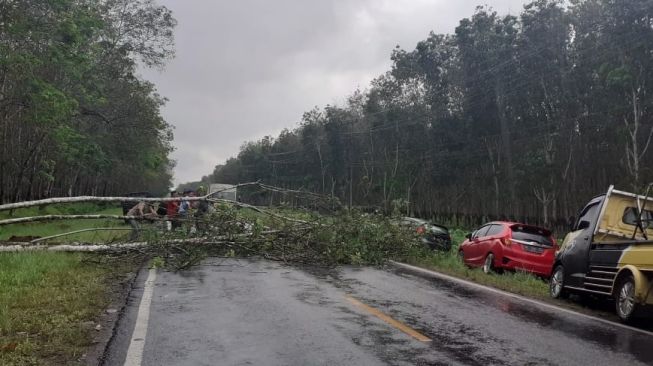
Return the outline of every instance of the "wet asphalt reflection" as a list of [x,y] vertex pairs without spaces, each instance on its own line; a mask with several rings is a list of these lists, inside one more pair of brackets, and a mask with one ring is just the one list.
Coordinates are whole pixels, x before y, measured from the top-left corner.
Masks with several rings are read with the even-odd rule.
[[[414,276],[401,270],[345,267],[336,269],[288,267],[275,262],[212,258],[200,266],[178,273],[160,271],[156,280],[142,365],[480,365],[653,365],[653,336],[570,314],[549,309],[498,294],[464,287],[445,281]],[[138,301],[132,299],[110,350],[106,365],[122,365]],[[347,301],[347,295],[391,317],[430,338],[432,342],[421,342]]]

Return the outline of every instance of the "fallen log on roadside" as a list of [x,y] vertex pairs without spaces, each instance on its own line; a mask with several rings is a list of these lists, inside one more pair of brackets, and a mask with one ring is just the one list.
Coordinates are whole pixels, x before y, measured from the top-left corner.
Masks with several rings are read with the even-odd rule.
[[116,227],[114,228],[92,228],[76,230],[75,231],[58,234],[33,239],[28,242],[30,243],[35,243],[55,238],[86,232],[103,231],[129,231],[133,228],[124,228]]
[[105,219],[128,220],[132,219],[140,221],[143,220],[164,221],[168,219],[162,217],[152,217],[130,216],[117,215],[97,214],[92,214],[88,215],[49,215],[25,217],[10,219],[0,220],[0,226],[6,225],[45,221],[67,220],[88,219]]
[[47,251],[70,252],[96,252],[119,251],[125,251],[139,249],[150,245],[146,242],[136,242],[132,243],[108,244],[75,245],[68,244],[50,245],[33,244],[25,245],[6,245],[0,246],[0,252],[11,252],[34,251]]

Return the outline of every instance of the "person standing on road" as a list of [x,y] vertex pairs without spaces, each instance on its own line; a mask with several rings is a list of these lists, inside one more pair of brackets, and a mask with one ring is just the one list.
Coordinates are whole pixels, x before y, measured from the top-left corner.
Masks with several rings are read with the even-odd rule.
[[[194,215],[195,217],[195,222],[196,228],[198,232],[203,232],[206,228],[206,224],[204,221],[209,209],[209,205],[208,201],[204,200],[198,201],[197,209]],[[196,195],[200,197],[206,194],[204,187],[200,186],[196,191]]]
[[179,220],[181,221],[181,225],[187,227],[187,233],[190,233],[190,227],[193,225],[188,223],[188,219],[190,216],[191,205],[189,201],[185,199],[185,198],[190,196],[191,190],[186,190],[183,192],[183,196],[180,202],[178,211],[179,215]]
[[154,206],[147,202],[141,201],[127,212],[127,216],[132,216],[134,217],[129,219],[129,224],[131,225],[132,229],[130,236],[130,241],[134,241],[137,240],[140,234],[140,226],[137,219],[146,218],[154,218],[158,216]]
[[[167,214],[169,225],[169,230],[173,231],[181,225],[178,219],[179,215],[179,207],[180,203],[178,199],[173,201],[168,201],[166,205]],[[174,198],[178,196],[178,192],[172,190],[170,196]]]

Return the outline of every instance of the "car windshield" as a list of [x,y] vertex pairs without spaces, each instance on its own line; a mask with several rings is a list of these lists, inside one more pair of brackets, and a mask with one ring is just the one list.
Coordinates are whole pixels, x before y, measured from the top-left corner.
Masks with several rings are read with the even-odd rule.
[[520,225],[515,225],[511,227],[512,233],[512,239],[529,242],[535,242],[542,245],[550,247],[554,246],[553,245],[553,241],[551,237],[551,232],[545,229],[535,227]]
[[404,219],[403,217],[402,223],[406,225],[415,225],[417,226],[426,224],[426,222],[422,220],[415,218],[405,217]]
[[448,229],[444,227],[436,225],[431,224],[430,226],[429,224],[430,230],[431,232],[435,234],[448,234]]

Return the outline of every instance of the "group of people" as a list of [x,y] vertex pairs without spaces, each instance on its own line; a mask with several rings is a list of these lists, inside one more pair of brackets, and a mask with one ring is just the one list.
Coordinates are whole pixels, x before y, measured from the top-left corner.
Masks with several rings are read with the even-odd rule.
[[[203,200],[197,201],[190,201],[183,198],[186,197],[194,197],[206,195],[205,189],[201,186],[195,191],[189,190],[185,190],[179,200],[168,201],[166,205],[166,215],[168,219],[168,230],[174,230],[180,227],[192,217],[194,217],[194,226],[198,231],[202,231],[204,228],[203,220],[209,209],[209,203]],[[179,193],[176,191],[171,191],[170,196],[173,197],[179,197]],[[189,224],[188,228],[189,232],[193,226]]]
[[189,234],[194,230],[200,231],[204,231],[206,227],[204,220],[209,211],[209,205],[208,201],[202,200],[192,201],[186,198],[191,197],[204,196],[206,193],[205,188],[201,186],[195,191],[189,189],[184,191],[180,197],[180,193],[174,190],[170,192],[170,197],[174,198],[178,197],[178,200],[167,201],[164,206],[160,206],[158,212],[155,208],[153,204],[149,202],[141,201],[127,212],[127,216],[133,216],[134,218],[128,220],[133,229],[129,240],[133,241],[137,240],[140,234],[140,227],[137,218],[158,218],[162,216],[166,216],[166,227],[168,231],[173,231],[181,227],[186,227]]

